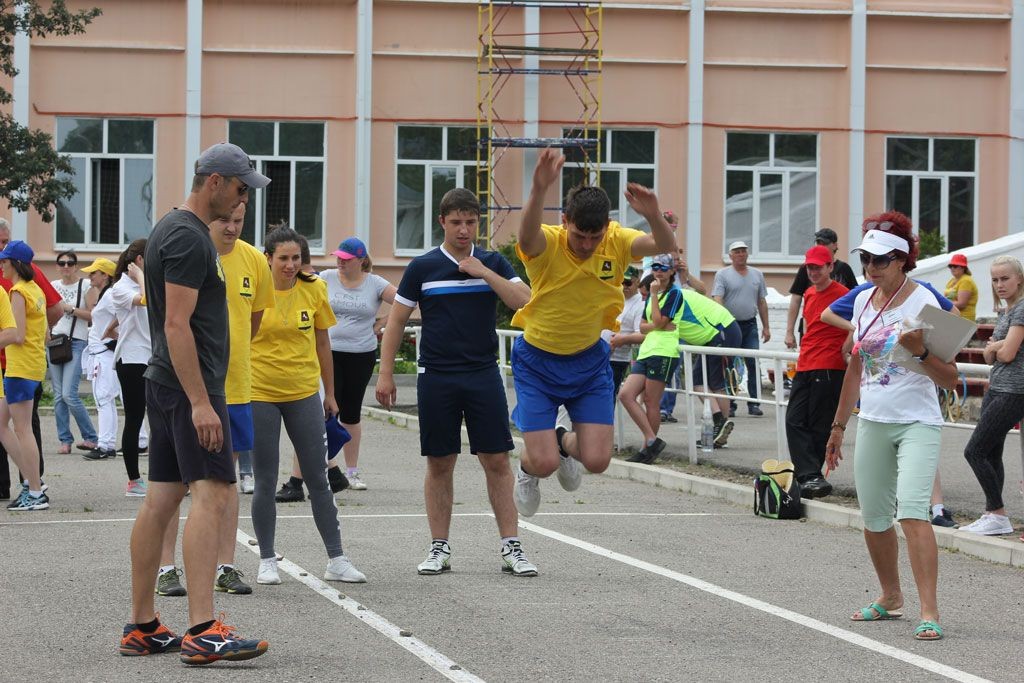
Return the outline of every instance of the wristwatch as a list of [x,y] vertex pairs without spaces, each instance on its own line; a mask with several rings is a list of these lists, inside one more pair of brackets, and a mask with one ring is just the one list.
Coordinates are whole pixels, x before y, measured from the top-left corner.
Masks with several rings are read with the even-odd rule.
[[921,355],[916,355],[912,356],[920,363],[922,363],[930,356],[930,352],[926,347],[924,351]]

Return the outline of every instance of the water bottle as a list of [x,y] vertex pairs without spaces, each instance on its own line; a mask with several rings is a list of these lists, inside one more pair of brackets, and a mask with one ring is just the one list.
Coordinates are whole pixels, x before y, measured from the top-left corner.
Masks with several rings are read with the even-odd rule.
[[714,429],[714,424],[710,399],[704,401],[701,423],[701,448],[704,453],[710,453],[713,451]]

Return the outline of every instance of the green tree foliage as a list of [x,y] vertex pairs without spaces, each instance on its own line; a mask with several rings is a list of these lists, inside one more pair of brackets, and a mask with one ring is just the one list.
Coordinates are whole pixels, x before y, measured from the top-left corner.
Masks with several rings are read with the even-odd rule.
[[919,250],[920,248],[919,258],[926,258],[939,255],[946,252],[946,243],[938,229],[934,230],[923,230],[919,235]]
[[[59,176],[74,174],[70,162],[54,150],[51,136],[41,131],[29,129],[21,125],[9,114],[2,113],[0,120],[0,197],[8,201],[13,208],[23,211],[35,209],[47,223],[53,220],[53,206],[58,200],[72,197],[75,192],[74,183]],[[13,78],[19,73],[14,64],[14,38],[19,31],[33,37],[44,37],[48,35],[64,36],[84,33],[86,28],[102,11],[97,8],[75,11],[68,10],[65,0],[53,0],[44,4],[33,0],[0,0],[0,73]],[[13,100],[12,94],[0,87],[0,105],[10,104]]]

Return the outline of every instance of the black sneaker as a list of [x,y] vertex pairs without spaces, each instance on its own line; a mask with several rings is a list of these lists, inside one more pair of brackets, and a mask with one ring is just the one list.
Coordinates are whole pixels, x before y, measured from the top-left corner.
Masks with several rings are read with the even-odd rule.
[[942,514],[933,517],[932,521],[932,525],[948,528],[954,528],[958,526],[949,510],[944,508]]
[[291,486],[290,482],[285,482],[275,496],[275,502],[301,502],[305,500],[304,492],[301,486],[297,487]]
[[826,497],[832,493],[833,489],[832,485],[821,476],[814,476],[801,483],[801,497],[810,499]]
[[750,405],[748,409],[748,415],[756,417],[762,417],[764,414],[762,410],[759,406],[754,405]]
[[726,446],[730,435],[734,427],[734,422],[730,419],[724,419],[716,424],[714,430],[714,445],[716,448]]
[[216,592],[225,592],[231,594],[247,595],[252,593],[252,588],[242,580],[243,573],[234,567],[218,572],[214,587]]
[[350,483],[347,477],[341,470],[339,466],[329,467],[327,471],[330,488],[333,493],[337,493],[349,488]]
[[649,450],[645,447],[629,458],[625,459],[628,462],[646,464],[651,464],[655,458],[647,451]]
[[97,447],[83,454],[83,459],[92,460],[116,459],[116,451],[112,449],[102,449]]

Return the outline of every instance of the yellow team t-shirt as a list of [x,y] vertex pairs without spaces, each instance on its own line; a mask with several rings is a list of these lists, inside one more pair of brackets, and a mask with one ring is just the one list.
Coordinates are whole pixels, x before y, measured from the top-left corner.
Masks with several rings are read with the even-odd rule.
[[517,252],[527,271],[532,292],[529,302],[513,316],[512,325],[524,329],[524,338],[529,344],[548,352],[561,355],[571,355],[590,347],[597,342],[603,329],[615,331],[619,329],[617,317],[623,309],[624,301],[621,286],[625,270],[633,260],[631,249],[633,241],[646,233],[624,227],[612,220],[602,241],[593,255],[585,260],[577,259],[568,248],[565,226],[541,225],[547,244],[542,253],[532,258],[525,256],[517,245]]
[[946,298],[955,303],[961,290],[970,292],[967,306],[960,313],[961,317],[973,321],[976,317],[976,306],[979,294],[977,285],[971,276],[964,274],[959,279],[959,280],[952,278],[947,282],[944,294]]
[[32,281],[18,281],[10,290],[10,294],[19,293],[25,300],[26,326],[25,341],[20,344],[12,344],[6,347],[7,363],[6,372],[7,376],[42,382],[46,373],[45,337],[47,328],[45,296],[37,284]]
[[[12,328],[16,328],[16,323],[11,306],[9,296],[0,295],[0,330]],[[3,389],[2,382],[0,382],[0,399],[5,396]]]
[[251,315],[275,306],[273,282],[266,256],[244,241],[238,240],[230,254],[220,256],[225,279],[229,324],[229,362],[225,384],[226,400],[229,405],[246,404],[251,401],[252,386],[251,349]]
[[251,345],[252,383],[252,401],[285,402],[306,398],[319,391],[320,367],[316,349],[315,330],[326,330],[337,323],[327,296],[326,283],[319,279],[309,283],[298,278],[294,287],[285,291],[274,290],[275,304],[264,312],[260,328]]

